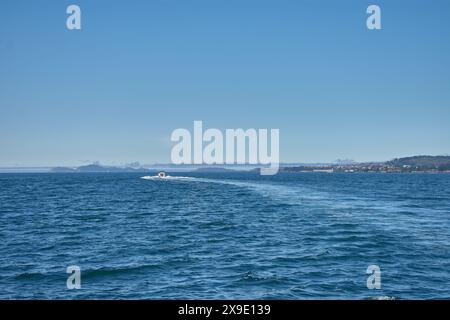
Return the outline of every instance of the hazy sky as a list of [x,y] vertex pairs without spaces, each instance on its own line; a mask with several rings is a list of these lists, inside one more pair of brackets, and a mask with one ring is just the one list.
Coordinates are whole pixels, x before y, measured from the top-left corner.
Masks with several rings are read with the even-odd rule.
[[[194,120],[202,120],[206,128],[280,128],[281,160],[285,162],[325,162],[345,158],[357,160],[387,160],[397,156],[450,153],[450,1],[384,1],[184,0],[109,1],[75,0],[34,1],[2,0],[0,6],[0,166],[78,165],[88,161],[116,164],[138,161],[143,163],[170,162],[170,133],[177,128],[192,128]],[[366,9],[369,4],[378,4],[382,11],[382,31],[371,31],[366,28]],[[80,5],[82,13],[82,29],[71,31],[66,28],[66,7],[71,4]]]

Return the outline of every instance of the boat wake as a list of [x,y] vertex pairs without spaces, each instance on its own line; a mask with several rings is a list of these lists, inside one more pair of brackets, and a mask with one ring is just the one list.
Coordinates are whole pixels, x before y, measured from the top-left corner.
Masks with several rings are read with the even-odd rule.
[[291,186],[281,185],[274,183],[240,181],[225,179],[222,180],[196,177],[176,176],[169,176],[161,177],[157,175],[155,176],[145,176],[140,179],[157,181],[166,180],[203,183],[212,183],[233,186],[253,191],[263,196],[289,204],[296,205],[301,203],[306,200],[310,200],[317,201],[327,199],[327,195],[322,192],[316,192],[302,186]]
[[154,175],[156,176],[145,176],[141,177],[141,179],[148,180],[178,180],[191,181],[195,178],[188,177],[176,176],[166,176],[162,177],[158,175]]

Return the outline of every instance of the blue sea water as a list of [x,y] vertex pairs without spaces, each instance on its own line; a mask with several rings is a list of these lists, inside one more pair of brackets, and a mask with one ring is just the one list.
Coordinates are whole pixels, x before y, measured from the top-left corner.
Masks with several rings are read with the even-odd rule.
[[[450,299],[450,175],[414,174],[359,174],[289,173],[263,177],[253,173],[178,173],[188,178],[161,180],[143,180],[140,174],[27,174],[0,174],[0,299],[363,299],[381,297],[393,297],[399,299]],[[66,268],[74,264],[81,268],[81,290],[68,290]],[[367,289],[368,265],[378,265],[381,270],[381,290]]]

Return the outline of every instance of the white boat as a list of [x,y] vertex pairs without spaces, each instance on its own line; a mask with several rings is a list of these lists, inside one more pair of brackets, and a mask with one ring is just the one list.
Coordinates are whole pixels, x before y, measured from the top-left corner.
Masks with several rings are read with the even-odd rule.
[[166,173],[163,171],[162,171],[158,173],[158,177],[161,178],[166,178]]
[[162,171],[160,172],[158,172],[157,175],[153,176],[145,176],[141,177],[141,179],[150,180],[154,180],[167,179],[172,178],[165,173],[167,172]]

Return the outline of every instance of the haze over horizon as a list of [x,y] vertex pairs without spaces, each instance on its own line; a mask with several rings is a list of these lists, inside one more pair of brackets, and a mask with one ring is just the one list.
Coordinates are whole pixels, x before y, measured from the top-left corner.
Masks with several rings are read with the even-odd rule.
[[[382,9],[382,30],[373,31],[366,28],[366,8],[370,2],[360,0],[342,3],[331,1],[219,1],[193,0],[188,2],[172,1],[65,1],[49,0],[44,3],[6,0],[2,4],[0,20],[0,167],[78,166],[96,161],[111,166],[138,161],[142,163],[170,163],[170,133],[177,128],[192,129],[194,120],[202,120],[206,128],[280,128],[280,160],[285,163],[329,163],[339,159],[352,159],[358,162],[385,161],[404,156],[450,154],[450,116],[450,43],[448,39],[450,1],[408,1],[407,11],[403,2],[371,1]],[[82,12],[82,29],[69,31],[65,26],[67,5],[76,3]]]

